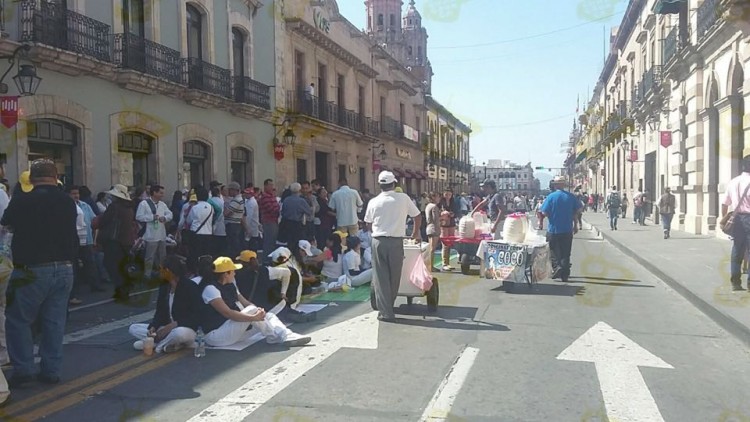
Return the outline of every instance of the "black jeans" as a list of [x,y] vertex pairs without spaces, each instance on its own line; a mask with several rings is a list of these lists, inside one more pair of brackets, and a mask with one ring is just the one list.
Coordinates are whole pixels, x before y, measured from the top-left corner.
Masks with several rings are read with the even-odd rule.
[[555,234],[547,233],[546,237],[550,248],[550,257],[553,269],[553,273],[558,273],[563,280],[567,280],[570,274],[571,263],[570,258],[572,247],[573,233],[561,233]]
[[128,253],[128,249],[126,246],[115,240],[106,240],[103,245],[104,259],[104,265],[115,287],[116,288],[121,290],[124,288],[129,290],[131,282],[128,278],[125,266]]
[[71,292],[71,297],[76,297],[77,294],[80,294],[80,286],[84,284],[88,285],[89,288],[93,290],[101,288],[94,258],[93,245],[84,245],[79,246],[77,259],[74,263],[73,267],[75,280],[73,289]]

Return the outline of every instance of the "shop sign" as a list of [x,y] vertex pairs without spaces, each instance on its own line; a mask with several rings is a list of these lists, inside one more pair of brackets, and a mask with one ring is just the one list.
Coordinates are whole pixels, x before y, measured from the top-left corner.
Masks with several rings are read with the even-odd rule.
[[631,162],[635,162],[638,161],[638,150],[636,149],[632,149],[630,152],[630,160]]
[[328,18],[324,17],[320,9],[317,8],[313,10],[313,18],[315,26],[317,29],[327,34],[330,32],[330,22]]
[[396,148],[396,155],[400,158],[402,158],[411,160],[412,156],[411,155],[411,151],[407,150],[408,149]]

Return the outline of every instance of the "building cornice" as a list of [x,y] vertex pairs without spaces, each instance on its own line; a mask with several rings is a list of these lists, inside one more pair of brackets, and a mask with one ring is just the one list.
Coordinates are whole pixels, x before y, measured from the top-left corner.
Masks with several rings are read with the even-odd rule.
[[286,26],[294,32],[318,46],[324,49],[350,66],[355,67],[364,63],[351,53],[345,48],[331,39],[301,18],[295,17],[293,18],[285,18]]

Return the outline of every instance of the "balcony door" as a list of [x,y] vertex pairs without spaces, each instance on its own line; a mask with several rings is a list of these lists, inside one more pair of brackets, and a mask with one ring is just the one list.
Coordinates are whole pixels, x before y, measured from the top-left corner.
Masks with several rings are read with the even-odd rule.
[[233,69],[232,67],[234,82],[235,98],[243,101],[245,97],[244,93],[246,84],[245,80],[246,72],[246,56],[245,52],[246,44],[246,37],[243,31],[236,27],[232,29],[232,47]]
[[34,15],[34,28],[45,28],[40,33],[38,37],[42,39],[34,40],[45,44],[60,48],[67,49],[68,43],[68,36],[67,13],[68,9],[66,0],[43,0],[40,5],[40,13]]
[[145,38],[145,16],[143,0],[123,0],[122,14],[123,12],[122,20],[125,33],[134,35],[143,39]]
[[203,60],[203,17],[201,12],[194,6],[188,4],[186,7],[187,47],[188,58],[199,60]]
[[329,113],[329,109],[327,103],[328,99],[327,84],[327,66],[319,63],[318,72],[318,77],[317,84],[318,90],[318,100],[321,118],[327,121],[330,119]]

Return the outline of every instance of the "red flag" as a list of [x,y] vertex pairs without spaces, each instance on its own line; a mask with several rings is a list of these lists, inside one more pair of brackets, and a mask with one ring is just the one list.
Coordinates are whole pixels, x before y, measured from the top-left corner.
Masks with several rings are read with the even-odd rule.
[[18,102],[19,96],[2,96],[0,99],[0,122],[6,127],[10,129],[17,124],[18,120],[19,112]]
[[666,148],[672,145],[672,132],[670,131],[661,131],[660,134],[660,143],[662,147]]

